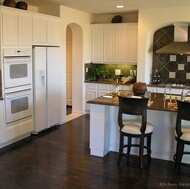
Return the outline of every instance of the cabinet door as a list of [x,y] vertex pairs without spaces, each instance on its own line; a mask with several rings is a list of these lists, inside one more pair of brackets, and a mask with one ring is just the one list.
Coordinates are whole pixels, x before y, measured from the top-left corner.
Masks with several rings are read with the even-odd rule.
[[47,44],[55,45],[59,45],[60,43],[60,21],[58,20],[47,20]]
[[6,142],[5,141],[5,130],[6,126],[5,119],[5,114],[4,110],[5,112],[4,100],[1,100],[0,103],[0,143]]
[[115,27],[105,27],[104,30],[104,50],[103,48],[104,56],[104,62],[112,63],[115,62]]
[[3,13],[2,18],[3,16],[2,21],[3,19],[2,28],[2,34],[3,44],[4,46],[9,45],[14,45],[14,46],[18,44],[18,24],[17,15],[15,14],[7,13]]
[[96,84],[87,83],[85,86],[85,91],[86,89],[85,96],[85,100],[86,110],[89,111],[90,109],[90,104],[86,103],[88,101],[92,99],[98,98],[97,97],[98,85]]
[[30,46],[32,43],[32,21],[31,17],[27,16],[19,16],[19,45],[28,46]]
[[33,20],[33,44],[41,45],[46,44],[46,37],[47,39],[46,30],[46,19],[41,17],[34,17]]
[[92,62],[101,62],[99,63],[103,62],[103,28],[92,28]]
[[[86,90],[86,102],[92,99],[98,98],[97,97],[97,91],[95,90]],[[90,108],[90,104],[86,103],[86,110],[88,110],[89,112]]]
[[127,63],[130,64],[137,64],[137,24],[128,24],[127,29]]
[[123,26],[119,25],[121,26],[116,26],[116,43],[115,47],[116,47],[115,52],[116,54],[115,53],[116,58],[115,59],[117,63],[126,63],[127,57],[127,29],[126,25]]

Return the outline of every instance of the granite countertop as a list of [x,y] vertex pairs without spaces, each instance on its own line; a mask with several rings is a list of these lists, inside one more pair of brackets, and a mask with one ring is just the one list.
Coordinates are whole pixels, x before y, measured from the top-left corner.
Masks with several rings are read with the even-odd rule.
[[[162,84],[147,84],[147,87],[151,87],[164,88],[168,86],[168,87],[176,89],[183,89],[188,87],[189,86],[182,85]],[[86,83],[103,84],[114,84],[114,80],[112,79],[105,79],[107,80],[99,81],[83,81]],[[126,82],[128,83],[119,82],[116,84],[121,85],[132,85],[135,83]]]
[[[99,81],[85,81],[83,82],[88,83],[101,84],[115,84],[115,83],[113,79],[105,79],[107,80]],[[119,82],[116,84],[121,85],[131,85],[135,83],[129,83],[131,82],[127,83]]]
[[[170,103],[170,97],[168,94],[167,97],[164,101],[164,94],[162,93],[151,93],[151,97],[150,100],[148,104],[148,109],[152,110],[165,111],[177,112],[177,105],[175,100],[176,98],[180,99],[180,95],[172,95],[172,99]],[[110,93],[104,96],[99,97],[95,99],[90,100],[86,103],[93,104],[105,105],[112,106],[118,106],[118,99],[117,94]]]

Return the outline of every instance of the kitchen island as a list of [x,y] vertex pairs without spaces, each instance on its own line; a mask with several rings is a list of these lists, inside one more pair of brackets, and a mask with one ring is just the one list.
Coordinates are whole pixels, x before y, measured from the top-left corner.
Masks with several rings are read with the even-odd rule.
[[[108,94],[89,101],[88,102],[90,105],[90,154],[96,156],[103,157],[110,151],[118,152],[119,144],[119,127],[117,122],[118,110],[118,100],[117,95],[112,95]],[[152,151],[152,157],[165,160],[173,160],[173,156],[176,150],[175,131],[175,124],[176,120],[177,110],[176,106],[169,106],[170,99],[170,95],[165,95],[165,97],[163,93],[151,93],[151,97],[149,103],[148,102],[147,121],[153,125],[154,129],[152,137],[152,141],[151,145]],[[171,95],[171,100],[173,103],[176,99],[180,99],[180,95]],[[188,161],[185,158],[184,161]]]

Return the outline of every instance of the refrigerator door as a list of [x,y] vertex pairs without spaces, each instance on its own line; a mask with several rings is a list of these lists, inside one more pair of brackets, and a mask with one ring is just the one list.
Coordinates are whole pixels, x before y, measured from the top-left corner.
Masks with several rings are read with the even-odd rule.
[[34,105],[34,109],[33,107],[34,113],[34,131],[37,132],[38,132],[47,128],[47,105],[46,100],[47,96],[46,89],[46,48],[44,47],[35,47],[33,50],[33,92],[34,100],[33,98]]
[[61,106],[60,108],[61,102],[61,67],[60,48],[58,47],[48,47],[47,50],[47,102],[48,106],[47,111],[48,123],[48,127],[58,124],[60,124],[61,120]]

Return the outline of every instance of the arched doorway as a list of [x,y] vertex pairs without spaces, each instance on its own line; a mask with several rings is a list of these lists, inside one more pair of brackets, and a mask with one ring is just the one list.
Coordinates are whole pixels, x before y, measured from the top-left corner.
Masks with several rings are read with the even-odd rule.
[[83,49],[83,38],[82,29],[78,24],[72,23],[67,26],[67,31],[66,36],[67,40],[66,49],[67,50],[66,55],[66,65],[67,71],[66,69],[67,77],[67,83],[66,87],[67,93],[67,97],[66,95],[68,105],[72,106],[72,114],[79,115],[77,114],[81,115],[82,114],[83,106],[83,63],[82,59]]

